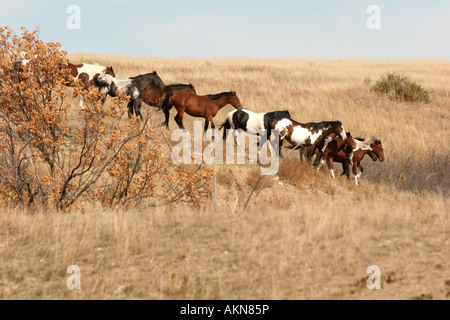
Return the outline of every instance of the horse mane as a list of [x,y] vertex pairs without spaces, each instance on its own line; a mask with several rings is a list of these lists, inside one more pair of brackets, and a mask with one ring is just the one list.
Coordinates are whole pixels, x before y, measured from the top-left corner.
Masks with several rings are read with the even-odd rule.
[[231,92],[223,92],[218,94],[214,94],[206,95],[212,100],[217,100],[223,97],[224,96],[231,96],[235,93]]
[[341,121],[325,121],[321,122],[317,122],[319,123],[314,122],[310,122],[306,124],[309,125],[315,130],[324,130],[322,129],[332,126],[330,127],[335,127],[339,125],[342,125]]
[[288,110],[284,110],[282,111],[275,111],[266,113],[265,116],[269,117],[270,118],[279,118],[284,117],[291,118],[290,112]]
[[366,148],[370,148],[371,144],[376,144],[377,141],[380,141],[375,138],[376,137],[361,138],[357,137],[352,139],[356,141],[358,147],[363,149]]
[[152,71],[154,72],[139,75],[137,76],[131,77],[128,79],[138,79],[146,76],[153,75],[157,75],[159,77],[157,74],[157,72],[156,71]]
[[179,87],[184,88],[186,87],[193,88],[193,85],[191,84],[172,84],[168,85],[169,87],[174,88]]

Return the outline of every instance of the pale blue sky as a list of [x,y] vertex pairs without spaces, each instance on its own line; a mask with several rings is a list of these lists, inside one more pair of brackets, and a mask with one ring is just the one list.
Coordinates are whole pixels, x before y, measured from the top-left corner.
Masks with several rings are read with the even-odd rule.
[[[240,57],[261,58],[330,59],[383,59],[408,60],[415,59],[450,60],[450,0],[444,0],[264,0],[229,0],[225,1],[207,0],[108,0],[2,0],[2,9],[0,13],[0,26],[8,25],[20,32],[20,25],[32,29],[39,25],[41,29],[41,38],[45,41],[58,41],[62,43],[62,48],[70,53],[82,52],[134,56],[214,58]],[[70,15],[66,11],[69,5],[78,5],[81,11],[81,30],[69,30],[65,24]],[[378,5],[381,11],[381,30],[368,30],[366,23],[370,15],[366,11],[370,5]]]

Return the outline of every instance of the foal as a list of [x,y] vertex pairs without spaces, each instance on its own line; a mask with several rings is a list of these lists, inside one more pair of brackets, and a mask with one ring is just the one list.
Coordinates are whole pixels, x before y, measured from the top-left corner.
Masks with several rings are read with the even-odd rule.
[[[319,164],[317,169],[318,171],[325,162],[324,158],[325,159],[330,170],[332,177],[335,178],[334,169],[334,165],[335,159],[339,152],[346,157],[348,163],[352,164],[353,154],[354,150],[357,145],[350,132],[346,132],[346,139],[342,139],[338,136],[333,133],[333,134],[326,138],[325,145],[323,149],[322,159]],[[333,140],[329,141],[330,137]]]
[[[374,138],[360,139],[362,138],[354,138],[357,145],[353,153],[353,156],[351,160],[352,166],[352,171],[355,177],[355,184],[358,185],[358,181],[363,173],[364,169],[361,163],[362,160],[366,154],[370,156],[373,161],[380,160],[380,162],[384,162],[384,152],[381,141]],[[338,153],[335,159],[335,162],[339,162],[343,164],[344,172],[347,176],[347,178],[350,178],[350,164],[346,155],[342,153]],[[358,174],[358,168],[360,172]]]

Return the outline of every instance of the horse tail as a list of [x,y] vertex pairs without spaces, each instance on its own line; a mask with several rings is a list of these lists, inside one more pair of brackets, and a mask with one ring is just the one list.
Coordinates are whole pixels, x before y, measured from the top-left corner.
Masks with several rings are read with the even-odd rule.
[[266,131],[266,135],[267,141],[270,141],[270,139],[272,128],[272,122],[278,117],[280,117],[275,113],[264,114],[264,128]]
[[224,123],[223,123],[219,126],[219,130],[222,130],[223,127],[224,129],[223,139],[226,140],[227,136],[227,130],[230,130],[231,129],[231,125],[227,118]]
[[173,96],[173,92],[171,92],[166,95],[164,100],[162,104],[162,109],[163,111],[167,111],[171,109],[169,108],[168,107],[170,98]]

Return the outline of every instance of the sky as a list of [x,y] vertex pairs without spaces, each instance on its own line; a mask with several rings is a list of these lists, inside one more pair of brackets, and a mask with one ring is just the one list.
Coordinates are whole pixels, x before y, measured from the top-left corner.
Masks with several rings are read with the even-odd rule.
[[[41,39],[47,42],[60,42],[63,49],[70,53],[84,52],[125,56],[144,56],[178,58],[225,58],[240,57],[263,59],[279,58],[298,59],[325,59],[329,60],[346,59],[401,60],[450,60],[450,0],[229,0],[225,1],[207,0],[1,0],[0,26],[10,25],[18,34],[22,25],[33,31],[39,25]],[[68,11],[74,5],[78,9]]]

